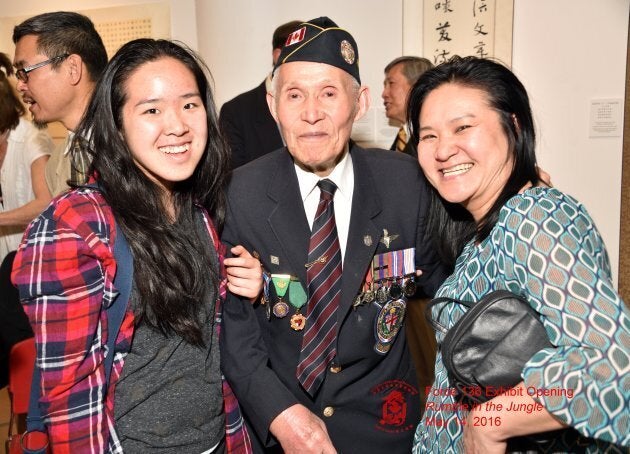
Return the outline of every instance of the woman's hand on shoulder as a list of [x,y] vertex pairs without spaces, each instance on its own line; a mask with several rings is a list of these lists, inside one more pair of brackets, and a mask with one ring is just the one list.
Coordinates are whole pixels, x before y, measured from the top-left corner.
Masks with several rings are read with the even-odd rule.
[[238,245],[231,248],[232,258],[225,258],[225,263],[228,281],[227,285],[229,291],[236,295],[254,300],[260,294],[263,285],[262,272],[262,266],[259,260],[251,255],[243,246]]

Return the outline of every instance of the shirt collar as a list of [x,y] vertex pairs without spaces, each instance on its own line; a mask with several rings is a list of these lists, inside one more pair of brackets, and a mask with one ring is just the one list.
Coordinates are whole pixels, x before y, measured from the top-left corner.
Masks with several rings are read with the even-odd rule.
[[[353,166],[348,147],[346,144],[346,149],[343,157],[335,167],[331,173],[325,178],[331,180],[337,187],[337,192],[342,196],[347,197],[351,192],[353,181]],[[294,164],[297,175],[301,196],[303,201],[317,188],[317,184],[322,178],[311,172],[305,170]]]
[[75,134],[73,131],[68,130],[68,135],[66,141],[66,148],[64,151],[64,155],[68,155],[68,154],[70,151],[72,142],[74,138]]

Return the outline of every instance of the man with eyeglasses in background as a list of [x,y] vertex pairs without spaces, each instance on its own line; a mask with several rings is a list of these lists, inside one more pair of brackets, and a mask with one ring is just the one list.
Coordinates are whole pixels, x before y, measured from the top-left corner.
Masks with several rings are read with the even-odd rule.
[[13,41],[16,46],[14,60],[18,80],[17,89],[22,95],[23,101],[27,104],[35,122],[41,124],[60,121],[69,132],[68,139],[54,151],[46,167],[46,181],[52,195],[56,196],[68,188],[68,183],[79,184],[84,182],[88,164],[87,156],[78,149],[70,150],[74,131],[80,121],[89,102],[96,83],[107,63],[107,54],[103,43],[92,22],[88,17],[72,12],[52,12],[35,16],[26,20],[14,28]]

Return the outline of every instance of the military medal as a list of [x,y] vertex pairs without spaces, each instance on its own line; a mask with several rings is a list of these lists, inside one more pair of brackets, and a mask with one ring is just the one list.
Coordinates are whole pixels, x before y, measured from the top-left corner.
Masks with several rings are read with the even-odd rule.
[[282,318],[286,316],[289,312],[289,307],[287,303],[283,301],[283,297],[284,297],[288,289],[291,277],[290,275],[286,274],[272,274],[271,279],[274,285],[274,286],[278,300],[273,306],[272,311],[274,315],[278,318]]
[[389,299],[396,300],[402,297],[402,287],[397,282],[393,282],[390,286],[388,290]]
[[375,292],[372,290],[366,290],[363,294],[362,302],[367,304],[372,303],[375,299]]
[[271,305],[269,304],[270,300],[269,296],[271,280],[270,274],[263,270],[262,274],[263,280],[263,294],[261,295],[260,302],[261,305],[265,305],[265,313],[268,320],[272,319],[271,318]]
[[264,305],[269,302],[270,298],[269,297],[271,278],[269,274],[263,270],[262,274],[263,282],[263,292],[260,299],[260,303]]
[[304,329],[306,321],[306,318],[301,313],[297,312],[292,316],[290,320],[290,327],[296,331],[300,331]]
[[291,278],[289,286],[289,301],[292,306],[295,307],[296,311],[290,318],[290,325],[293,330],[300,331],[304,329],[306,322],[306,317],[300,313],[301,308],[307,303],[307,295],[300,281],[296,278]]
[[414,296],[416,292],[417,288],[414,277],[412,276],[406,280],[403,286],[403,292],[405,296],[409,298]]
[[383,283],[378,289],[376,293],[376,301],[380,303],[380,304],[384,304],[387,300],[388,298],[388,294],[387,289]]
[[274,315],[278,318],[283,318],[287,315],[289,311],[289,307],[287,303],[285,303],[280,297],[279,300],[273,305],[273,309],[272,310]]

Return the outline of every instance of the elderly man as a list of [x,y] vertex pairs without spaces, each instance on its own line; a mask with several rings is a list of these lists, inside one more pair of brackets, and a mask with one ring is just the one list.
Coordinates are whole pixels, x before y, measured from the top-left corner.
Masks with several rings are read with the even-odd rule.
[[411,88],[417,80],[424,72],[433,67],[433,64],[426,58],[411,56],[404,56],[395,59],[386,66],[384,71],[385,75],[383,86],[382,97],[386,115],[391,120],[400,126],[398,133],[390,148],[392,150],[400,151],[410,155],[417,160],[416,148],[410,139],[409,128],[406,122],[407,108],[407,99]]
[[286,453],[359,452],[364,453],[407,452],[411,449],[413,429],[420,416],[420,398],[414,368],[405,340],[406,295],[414,294],[416,268],[422,272],[417,283],[431,295],[445,276],[431,247],[423,239],[428,191],[417,162],[401,153],[362,149],[350,140],[353,123],[364,115],[369,106],[369,89],[360,85],[358,48],[352,36],[325,16],[305,23],[290,35],[275,68],[271,92],[267,97],[271,113],[279,124],[286,146],[235,170],[228,193],[229,207],[222,239],[229,245],[242,244],[261,260],[266,280],[264,295],[256,304],[231,298],[225,305],[222,344],[223,369],[243,407],[247,420],[262,443],[269,447],[277,440]]

